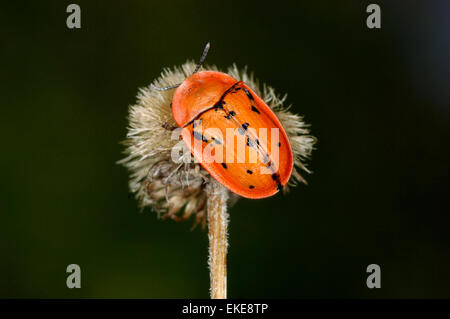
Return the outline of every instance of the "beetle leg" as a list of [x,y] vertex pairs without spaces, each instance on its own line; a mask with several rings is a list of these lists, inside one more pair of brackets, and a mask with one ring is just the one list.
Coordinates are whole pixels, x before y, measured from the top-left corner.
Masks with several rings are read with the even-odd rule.
[[175,130],[175,129],[179,127],[170,124],[169,122],[166,122],[161,126],[165,129],[171,131]]

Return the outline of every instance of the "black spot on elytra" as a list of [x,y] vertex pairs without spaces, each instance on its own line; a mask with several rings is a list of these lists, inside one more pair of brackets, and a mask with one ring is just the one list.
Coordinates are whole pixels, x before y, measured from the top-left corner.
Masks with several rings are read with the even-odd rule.
[[241,127],[238,128],[239,133],[242,135],[244,135],[246,130],[248,129],[249,123],[245,122],[247,123],[242,124]]
[[221,165],[222,165],[224,169],[227,169],[227,167],[226,163],[223,163],[222,161]]
[[253,174],[254,173],[250,170],[247,170],[248,175],[249,174]]
[[208,139],[203,135],[197,131],[193,131],[193,135],[195,139],[205,142],[208,142]]
[[250,189],[254,189],[255,187],[252,185],[249,186]]
[[256,107],[252,105],[251,110],[257,113],[258,114],[260,114],[260,112]]
[[245,88],[242,89],[245,91],[245,92],[247,96],[250,100],[254,100],[254,98],[250,92]]
[[279,141],[277,145],[279,146],[277,147],[281,147],[281,143]]
[[230,119],[236,115],[235,111],[231,110],[225,117],[226,119]]
[[279,191],[283,188],[283,187],[280,181],[280,175],[276,173],[275,173],[273,175],[272,173],[272,178],[276,183],[278,192]]

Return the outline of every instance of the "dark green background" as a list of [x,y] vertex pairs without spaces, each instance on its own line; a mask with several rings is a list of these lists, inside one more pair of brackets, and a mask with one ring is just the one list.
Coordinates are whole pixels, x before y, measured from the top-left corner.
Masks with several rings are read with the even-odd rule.
[[[172,298],[208,298],[207,233],[198,229],[190,233],[191,224],[158,220],[150,209],[140,213],[135,200],[128,192],[128,172],[114,162],[122,158],[120,141],[126,136],[128,106],[134,103],[138,88],[148,85],[166,66],[180,65],[187,59],[197,59],[207,41],[213,44],[206,62],[224,68],[235,62],[239,66],[247,65],[261,80],[288,94],[287,103],[306,118],[319,142],[309,167],[314,171],[307,186],[301,185],[286,196],[279,195],[263,200],[241,200],[230,210],[229,297],[310,298],[409,298],[450,297],[449,204],[448,200],[450,99],[449,3],[434,1],[382,2],[382,30],[369,30],[365,25],[367,1],[284,1],[258,2],[230,1],[80,1],[83,28],[70,30],[66,26],[68,1],[7,2],[0,5],[1,67],[1,146],[0,297],[101,298],[105,297]],[[371,290],[366,287],[366,267],[373,262],[382,268],[382,289]],[[66,288],[66,267],[73,262],[82,268],[82,289]]]

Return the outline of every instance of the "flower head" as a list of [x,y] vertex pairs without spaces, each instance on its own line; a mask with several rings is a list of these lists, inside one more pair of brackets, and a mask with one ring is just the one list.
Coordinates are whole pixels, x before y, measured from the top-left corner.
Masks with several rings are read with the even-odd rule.
[[[179,158],[174,162],[172,150],[176,145],[180,146],[179,140],[173,137],[173,131],[177,126],[172,117],[171,102],[175,90],[159,91],[147,86],[139,91],[136,104],[130,107],[129,114],[129,124],[127,138],[124,142],[126,146],[126,157],[120,161],[130,172],[130,191],[135,193],[141,207],[151,206],[159,214],[166,218],[177,220],[187,219],[192,215],[196,215],[196,223],[201,222],[204,226],[207,197],[205,187],[211,177],[207,171],[197,162],[192,158],[185,160]],[[294,156],[294,169],[288,185],[294,186],[298,181],[306,183],[299,171],[309,172],[304,163],[311,153],[316,139],[309,134],[308,126],[303,121],[301,116],[291,113],[288,108],[283,107],[286,96],[281,97],[275,93],[274,89],[256,80],[252,73],[248,74],[246,69],[240,70],[234,65],[228,68],[227,73],[237,80],[243,81],[250,87],[272,108],[282,124],[289,138]],[[161,87],[173,85],[183,82],[195,69],[196,65],[192,62],[187,62],[181,66],[164,70],[159,78],[154,81],[153,85]],[[185,149],[180,156],[191,156],[186,147],[181,143]],[[230,201],[235,202],[239,196],[230,193]],[[215,65],[204,69],[219,71]]]

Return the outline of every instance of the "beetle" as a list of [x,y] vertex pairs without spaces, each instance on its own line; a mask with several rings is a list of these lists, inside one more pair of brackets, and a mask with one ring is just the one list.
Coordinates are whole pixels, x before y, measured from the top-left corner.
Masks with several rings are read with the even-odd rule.
[[[293,154],[288,137],[280,121],[272,110],[249,86],[225,73],[214,71],[199,71],[210,47],[208,43],[193,73],[180,84],[164,87],[152,86],[158,90],[162,91],[176,88],[172,100],[172,112],[175,122],[181,129],[181,137],[192,154],[209,174],[225,187],[231,191],[241,196],[254,199],[272,196],[284,187],[288,182],[293,170]],[[220,150],[225,150],[221,161],[212,160],[211,155]],[[230,137],[227,133],[227,129],[231,129],[238,133]],[[244,145],[242,149],[238,149],[240,145]]]

